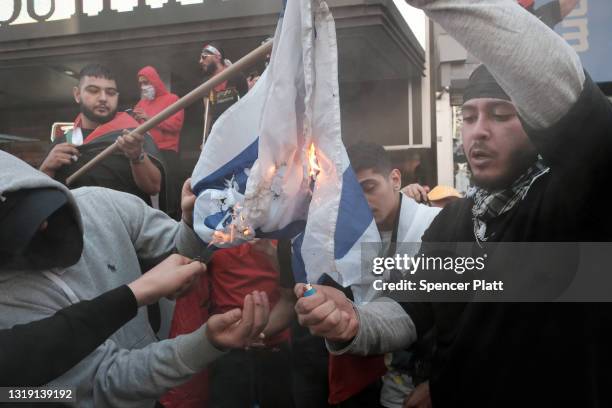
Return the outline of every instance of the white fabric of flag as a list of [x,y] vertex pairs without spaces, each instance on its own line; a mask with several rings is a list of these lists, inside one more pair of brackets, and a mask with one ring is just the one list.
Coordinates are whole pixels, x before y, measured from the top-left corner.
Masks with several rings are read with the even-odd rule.
[[292,238],[302,232],[294,246],[296,281],[317,282],[324,273],[345,287],[359,282],[361,275],[361,242],[380,242],[380,236],[360,186],[351,168],[341,137],[336,33],[333,19],[326,3],[318,0],[289,0],[276,32],[270,64],[257,83],[244,98],[226,111],[215,123],[192,177],[193,189],[197,196],[194,218],[195,230],[201,239],[218,247],[233,246],[255,237]]

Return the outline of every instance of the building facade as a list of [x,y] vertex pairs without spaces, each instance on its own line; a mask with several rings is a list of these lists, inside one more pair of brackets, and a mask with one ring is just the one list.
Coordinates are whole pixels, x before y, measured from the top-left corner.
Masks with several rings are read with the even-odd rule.
[[[229,60],[237,60],[273,34],[282,5],[281,0],[9,0],[0,15],[0,133],[48,141],[52,122],[71,122],[79,111],[72,98],[72,91],[79,70],[88,63],[97,62],[107,65],[115,72],[120,92],[120,111],[132,107],[139,97],[136,73],[145,65],[154,65],[171,92],[182,96],[202,82],[198,59],[203,43],[214,40],[221,43]],[[374,141],[389,147],[400,165],[408,157],[419,155],[422,161],[432,163],[424,173],[423,178],[435,181],[435,145],[432,141],[432,91],[427,74],[427,55],[392,1],[384,0],[329,0],[337,27],[343,136],[346,145],[362,140]],[[202,132],[203,108],[201,102],[186,109],[185,125],[181,135],[181,153],[187,171],[192,167],[199,154]]]

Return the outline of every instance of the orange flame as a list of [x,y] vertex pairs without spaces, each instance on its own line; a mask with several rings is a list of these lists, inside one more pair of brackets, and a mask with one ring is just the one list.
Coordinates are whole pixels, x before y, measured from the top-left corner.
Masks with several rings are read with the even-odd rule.
[[314,143],[311,143],[308,154],[309,168],[310,166],[309,174],[312,178],[316,178],[317,174],[321,171],[321,167],[318,164]]
[[238,239],[249,239],[250,236],[254,236],[253,230],[247,225],[245,225],[245,218],[242,212],[242,207],[240,204],[236,204],[232,210],[231,216],[232,220],[228,227],[226,229],[227,232],[218,230],[213,232],[212,241],[209,245],[222,244],[229,244],[233,243]]
[[224,244],[232,241],[232,238],[230,234],[225,233],[222,231],[216,231],[214,232],[213,233],[213,239],[211,243],[212,244]]

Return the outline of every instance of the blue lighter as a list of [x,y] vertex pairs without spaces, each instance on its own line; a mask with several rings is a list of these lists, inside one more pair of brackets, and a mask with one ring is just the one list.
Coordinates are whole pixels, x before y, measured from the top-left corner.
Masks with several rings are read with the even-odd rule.
[[306,289],[303,294],[303,297],[306,297],[314,295],[317,291],[316,290],[310,283],[306,283],[305,285],[305,289]]

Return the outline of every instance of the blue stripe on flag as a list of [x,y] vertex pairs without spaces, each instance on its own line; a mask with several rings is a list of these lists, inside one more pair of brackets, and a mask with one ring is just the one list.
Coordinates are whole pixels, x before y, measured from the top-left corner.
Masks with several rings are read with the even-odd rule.
[[[230,210],[226,210],[224,211],[218,212],[208,216],[204,219],[204,222],[205,226],[212,230],[216,230],[219,224],[226,216],[229,211]],[[227,226],[231,220],[231,216],[226,218],[228,219],[225,221],[223,227]]]
[[235,157],[217,170],[201,180],[193,187],[194,194],[197,196],[203,191],[209,189],[223,190],[227,188],[226,181],[234,177],[239,186],[239,192],[244,193],[246,186],[247,176],[243,170],[252,166],[258,156],[258,137],[255,141]]
[[298,283],[307,283],[305,267],[301,252],[301,248],[304,237],[303,233],[293,240],[292,245],[292,270],[295,282]]
[[339,208],[334,240],[335,240],[334,253],[335,259],[340,259],[344,257],[355,244],[363,234],[371,223],[373,217],[362,190],[353,170],[350,166],[344,171],[343,178],[342,189]]

